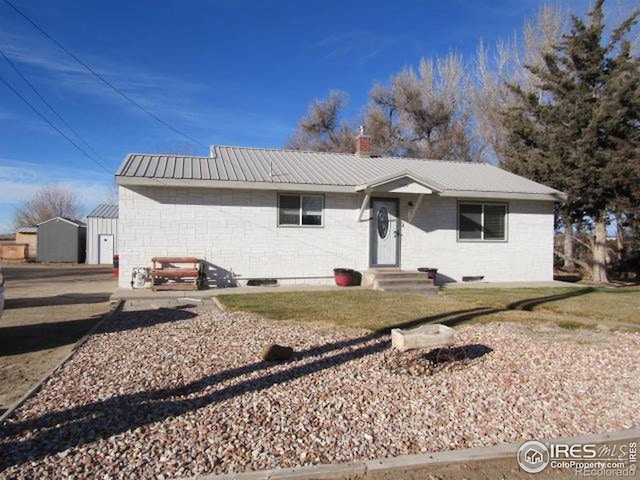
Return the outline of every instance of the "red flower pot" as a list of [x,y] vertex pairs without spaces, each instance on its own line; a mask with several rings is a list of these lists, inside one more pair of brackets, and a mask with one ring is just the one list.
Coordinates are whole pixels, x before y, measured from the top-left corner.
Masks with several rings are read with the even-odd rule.
[[355,286],[359,285],[361,280],[361,276],[359,272],[349,269],[338,268],[334,270],[334,277],[336,285],[345,287],[350,286]]

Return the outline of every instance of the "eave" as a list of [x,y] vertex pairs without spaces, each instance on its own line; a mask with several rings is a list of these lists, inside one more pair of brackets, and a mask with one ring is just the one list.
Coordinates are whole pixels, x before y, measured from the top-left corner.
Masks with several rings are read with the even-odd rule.
[[479,191],[441,190],[422,179],[403,174],[374,181],[368,184],[355,186],[351,185],[334,185],[308,184],[284,182],[261,182],[214,180],[205,180],[161,178],[116,176],[116,184],[123,186],[144,186],[198,188],[251,190],[274,191],[344,193],[355,194],[369,192],[376,192],[376,188],[402,178],[406,177],[430,190],[431,192],[425,191],[421,194],[431,193],[435,196],[484,200],[491,199],[510,200],[531,200],[561,202],[566,201],[567,195],[561,192],[545,193],[502,192]]

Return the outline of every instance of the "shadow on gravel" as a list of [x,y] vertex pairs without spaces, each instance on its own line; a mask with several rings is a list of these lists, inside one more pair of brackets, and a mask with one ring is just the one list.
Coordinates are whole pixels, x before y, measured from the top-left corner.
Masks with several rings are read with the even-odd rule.
[[[0,471],[10,466],[32,461],[142,426],[174,417],[251,392],[260,391],[385,350],[391,345],[388,337],[378,333],[324,345],[297,353],[297,361],[290,362],[287,370],[274,370],[278,364],[257,362],[217,373],[180,387],[147,391],[115,397],[78,407],[45,414],[35,419],[12,423],[6,423],[0,426]],[[254,372],[265,372],[260,378],[241,379],[236,383],[225,385],[219,384]],[[8,438],[29,430],[31,436],[25,440],[9,440]],[[337,350],[341,351],[313,360],[319,355],[330,353]],[[299,360],[308,360],[304,364]]]
[[[174,417],[251,392],[256,392],[386,350],[390,347],[389,328],[356,338],[320,345],[297,353],[295,360],[288,363],[286,370],[276,369],[279,364],[256,362],[216,373],[179,387],[152,390],[114,397],[77,407],[45,414],[37,418],[0,425],[0,471],[10,466],[32,461],[146,425]],[[580,290],[574,293],[532,299],[511,305],[506,308],[477,308],[444,313],[397,325],[392,328],[406,328],[426,323],[442,323],[451,326],[482,316],[515,308],[522,305],[538,305],[542,303],[587,293]],[[160,322],[184,320],[196,315],[190,312],[168,309],[156,310],[151,321],[140,322],[140,312],[125,312],[118,315],[101,328],[99,332],[110,332],[147,327]],[[490,352],[491,348],[481,345],[471,350],[477,358]],[[8,438],[30,431],[30,437],[25,440],[13,440]],[[242,379],[242,376],[262,372],[261,377]],[[234,380],[238,382],[223,385]]]
[[470,344],[454,347],[436,348],[422,355],[421,358],[430,362],[435,365],[464,361],[474,360],[482,357],[489,353],[493,352],[493,349],[483,344]]
[[[110,333],[151,327],[157,324],[178,322],[195,318],[197,314],[191,311],[183,309],[182,305],[175,308],[160,308],[152,310],[130,311],[119,312],[115,317],[101,326],[97,333]],[[150,311],[153,312],[153,315],[144,315],[145,320],[140,322],[140,315]]]

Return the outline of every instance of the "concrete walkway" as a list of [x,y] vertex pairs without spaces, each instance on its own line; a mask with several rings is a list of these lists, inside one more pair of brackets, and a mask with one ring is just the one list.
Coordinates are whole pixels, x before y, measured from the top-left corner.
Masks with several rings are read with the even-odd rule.
[[[345,291],[362,289],[362,287],[341,287],[334,285],[301,285],[291,285],[252,287],[247,286],[224,288],[212,288],[195,291],[162,291],[154,292],[147,288],[138,289],[122,288],[116,290],[111,296],[111,301],[128,300],[139,300],[189,298],[197,299],[214,297],[224,295],[269,293],[329,291]],[[452,283],[439,285],[443,288],[448,289],[479,288],[554,288],[563,287],[586,288],[586,285],[557,281],[549,281],[545,282],[490,282]]]
[[126,300],[169,299],[182,298],[192,298],[196,299],[216,297],[221,295],[244,294],[271,293],[300,292],[327,291],[340,291],[359,290],[363,287],[341,287],[334,285],[304,285],[285,285],[273,287],[264,286],[260,287],[249,287],[213,288],[194,291],[160,291],[156,292],[152,291],[148,288],[136,289],[117,289],[111,296],[111,301]]

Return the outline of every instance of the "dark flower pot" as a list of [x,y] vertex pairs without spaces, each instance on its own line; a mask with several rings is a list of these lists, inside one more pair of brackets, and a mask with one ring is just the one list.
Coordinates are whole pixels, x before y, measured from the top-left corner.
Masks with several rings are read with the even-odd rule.
[[436,268],[422,267],[417,269],[420,272],[426,273],[429,279],[433,280],[434,284],[436,282],[438,269]]

